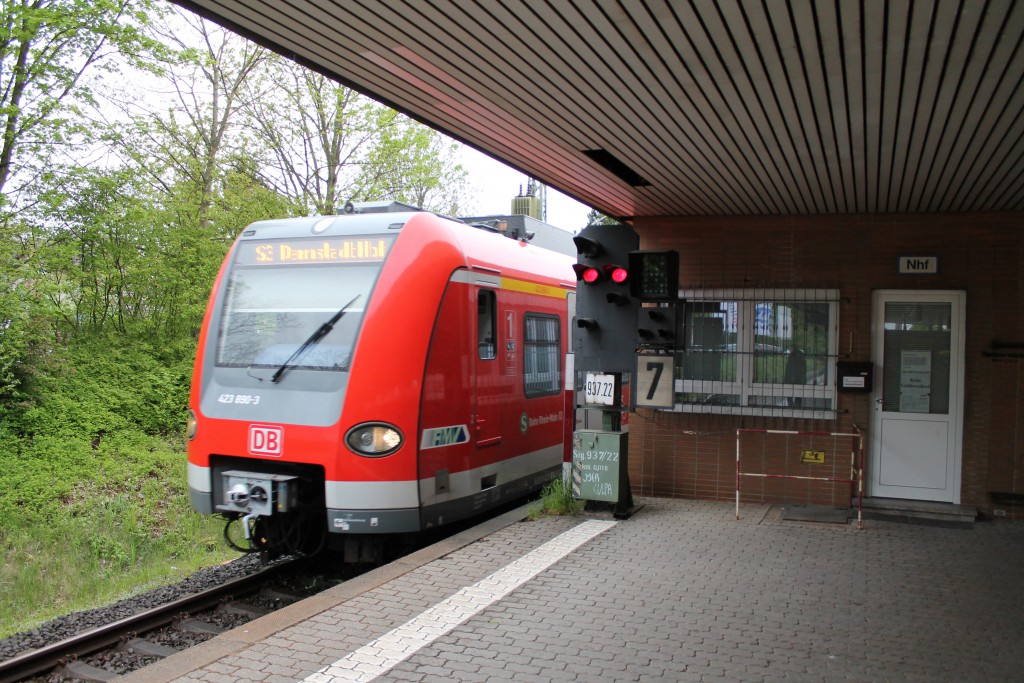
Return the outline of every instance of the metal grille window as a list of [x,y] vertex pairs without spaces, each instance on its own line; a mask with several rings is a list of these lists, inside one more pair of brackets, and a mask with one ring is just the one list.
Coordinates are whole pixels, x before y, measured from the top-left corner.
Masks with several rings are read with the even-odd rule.
[[559,318],[553,316],[527,313],[524,317],[524,377],[525,393],[528,398],[557,394],[561,389],[561,367],[560,363],[561,353]]
[[835,360],[837,353],[838,295],[837,290],[691,290],[682,292],[681,315],[683,347],[680,353],[676,391],[677,410],[688,412],[714,412],[730,414],[772,415],[812,418],[833,417],[835,408]]

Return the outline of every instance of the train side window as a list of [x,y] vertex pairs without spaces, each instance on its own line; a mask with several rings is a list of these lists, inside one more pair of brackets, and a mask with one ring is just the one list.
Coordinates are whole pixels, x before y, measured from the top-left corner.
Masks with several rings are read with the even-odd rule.
[[478,309],[478,350],[479,358],[483,360],[493,360],[496,356],[496,296],[494,291],[481,289],[478,293],[478,299],[477,303]]
[[526,397],[531,398],[558,394],[561,390],[561,357],[560,322],[558,316],[526,313],[524,317],[524,383]]

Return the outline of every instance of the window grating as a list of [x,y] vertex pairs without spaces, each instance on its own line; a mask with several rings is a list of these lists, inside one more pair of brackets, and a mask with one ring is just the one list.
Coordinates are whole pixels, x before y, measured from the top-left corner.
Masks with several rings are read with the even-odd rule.
[[681,292],[678,338],[683,341],[677,352],[676,411],[794,417],[818,419],[834,417],[838,314],[838,291],[830,289],[778,289],[698,290],[694,289]]

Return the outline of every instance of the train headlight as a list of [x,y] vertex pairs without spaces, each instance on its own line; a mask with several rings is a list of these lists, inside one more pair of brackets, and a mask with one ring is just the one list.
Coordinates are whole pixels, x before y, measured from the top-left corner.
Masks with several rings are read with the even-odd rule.
[[186,433],[188,440],[193,440],[196,435],[198,427],[198,423],[196,415],[194,411],[190,409],[187,414]]
[[364,423],[351,429],[346,436],[346,442],[350,449],[360,455],[368,457],[380,457],[388,455],[399,449],[404,441],[400,431],[394,426],[384,423]]

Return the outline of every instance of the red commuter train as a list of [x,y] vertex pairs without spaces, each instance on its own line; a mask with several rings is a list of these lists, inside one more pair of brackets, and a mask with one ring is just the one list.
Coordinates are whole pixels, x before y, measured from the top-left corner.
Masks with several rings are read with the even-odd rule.
[[[571,436],[572,403],[565,366],[575,287],[572,257],[411,207],[348,205],[341,215],[264,221],[249,226],[235,242],[214,284],[198,344],[188,423],[188,482],[191,504],[200,512],[227,516],[226,538],[239,549],[277,553],[313,552],[327,542],[342,541],[348,558],[366,559],[367,539],[416,532],[456,521],[533,492],[561,474]],[[228,533],[234,519],[240,522],[248,548],[232,541]]]

